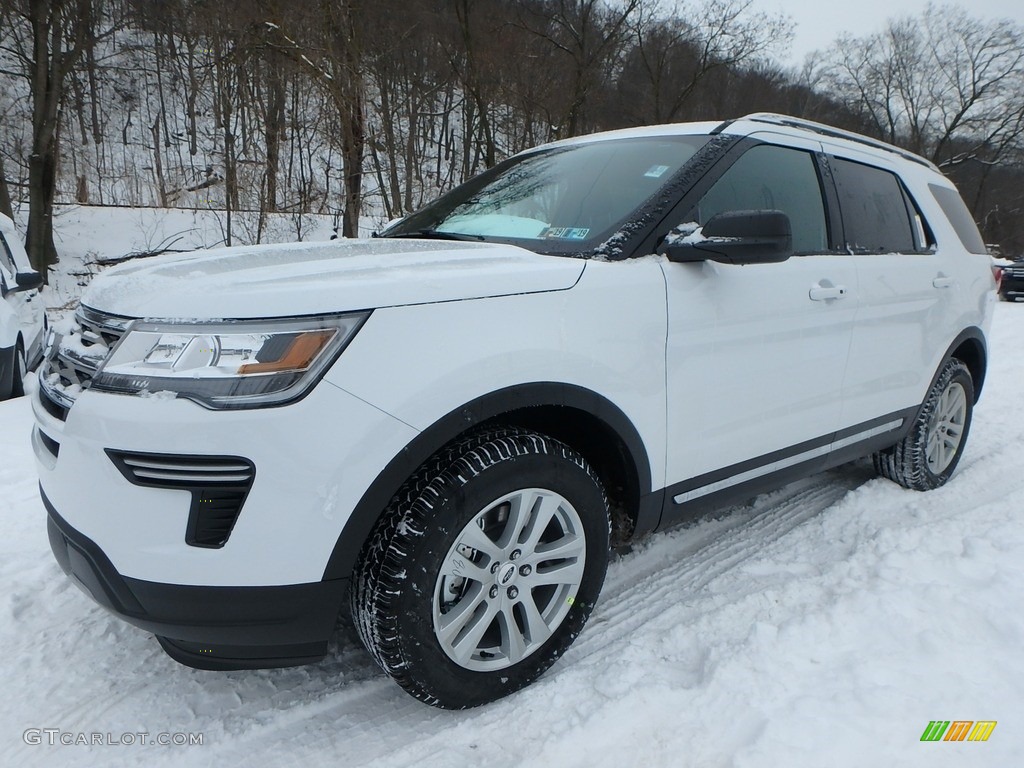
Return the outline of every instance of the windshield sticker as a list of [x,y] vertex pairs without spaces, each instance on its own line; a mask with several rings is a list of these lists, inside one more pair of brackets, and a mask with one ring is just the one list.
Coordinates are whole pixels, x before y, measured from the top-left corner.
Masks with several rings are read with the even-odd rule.
[[665,165],[654,165],[643,175],[646,177],[655,178],[659,178],[669,170],[669,166]]
[[549,239],[564,239],[585,240],[590,231],[590,228],[548,227],[541,232],[539,237]]

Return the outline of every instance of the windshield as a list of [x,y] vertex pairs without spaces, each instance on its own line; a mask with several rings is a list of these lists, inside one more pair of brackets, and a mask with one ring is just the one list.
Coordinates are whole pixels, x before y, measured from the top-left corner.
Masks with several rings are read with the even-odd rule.
[[434,237],[509,242],[543,253],[579,253],[593,250],[633,217],[656,195],[709,138],[701,135],[617,139],[565,145],[514,157],[464,184],[385,230],[381,237]]

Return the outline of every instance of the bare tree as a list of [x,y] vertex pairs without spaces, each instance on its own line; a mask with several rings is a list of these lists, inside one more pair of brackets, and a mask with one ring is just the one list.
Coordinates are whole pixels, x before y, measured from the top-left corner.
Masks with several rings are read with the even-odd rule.
[[1024,137],[1024,31],[1010,21],[979,21],[955,6],[929,6],[921,17],[892,20],[884,32],[861,39],[842,37],[831,60],[828,75],[833,90],[869,119],[877,134],[927,157],[941,166],[948,167],[971,161],[997,163],[1021,148]]
[[703,81],[713,72],[738,68],[752,63],[788,42],[791,35],[787,18],[752,10],[752,0],[708,0],[696,6],[677,5],[670,16],[665,15],[660,4],[648,3],[639,7],[632,26],[633,41],[623,76],[628,79],[637,95],[633,103],[637,123],[676,121]]
[[576,136],[588,129],[587,111],[595,90],[609,80],[618,62],[624,40],[629,33],[630,23],[640,4],[640,0],[625,0],[614,5],[607,5],[599,0],[549,0],[551,2],[524,7],[519,23],[522,27],[562,53],[567,61],[567,102],[556,129],[557,134],[563,136]]

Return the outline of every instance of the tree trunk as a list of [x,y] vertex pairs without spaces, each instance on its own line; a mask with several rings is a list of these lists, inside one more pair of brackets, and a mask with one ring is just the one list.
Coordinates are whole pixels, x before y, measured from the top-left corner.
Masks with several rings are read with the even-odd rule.
[[6,175],[2,153],[0,153],[0,214],[13,218],[13,209]]
[[40,272],[46,280],[49,267],[59,261],[53,239],[53,205],[55,196],[56,174],[55,153],[51,150],[41,152],[33,152],[29,159],[29,214],[26,241],[26,246],[33,268]]
[[268,74],[269,102],[267,109],[265,130],[266,152],[266,197],[262,208],[269,212],[278,211],[277,195],[281,137],[285,130],[285,107],[287,95],[283,67],[276,57],[271,57],[267,70]]
[[[60,13],[44,0],[33,0],[30,4],[30,18],[33,34],[33,60],[30,78],[30,90],[32,102],[32,148],[29,160],[29,199],[30,207],[25,246],[33,266],[47,280],[48,268],[58,260],[53,238],[53,205],[56,192],[57,128],[65,75],[62,46],[63,33]],[[51,51],[51,37],[57,49]]]
[[154,173],[157,190],[157,199],[158,205],[162,208],[168,207],[168,201],[166,185],[164,177],[161,155],[161,145],[160,114],[154,121],[150,129],[153,142],[154,160]]
[[362,68],[361,47],[362,40],[357,8],[347,3],[342,6],[325,5],[325,14],[329,21],[330,44],[335,62],[334,79],[329,87],[341,124],[341,148],[344,178],[343,237],[358,237],[362,198],[362,166],[366,141],[365,91]]

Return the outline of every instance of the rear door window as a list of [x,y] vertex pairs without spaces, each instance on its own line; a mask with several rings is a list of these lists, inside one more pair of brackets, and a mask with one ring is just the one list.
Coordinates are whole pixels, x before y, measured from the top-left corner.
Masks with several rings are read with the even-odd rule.
[[847,247],[854,253],[910,253],[924,250],[927,246],[924,224],[910,202],[899,179],[893,173],[856,162],[830,157],[829,162],[832,168],[840,204]]

